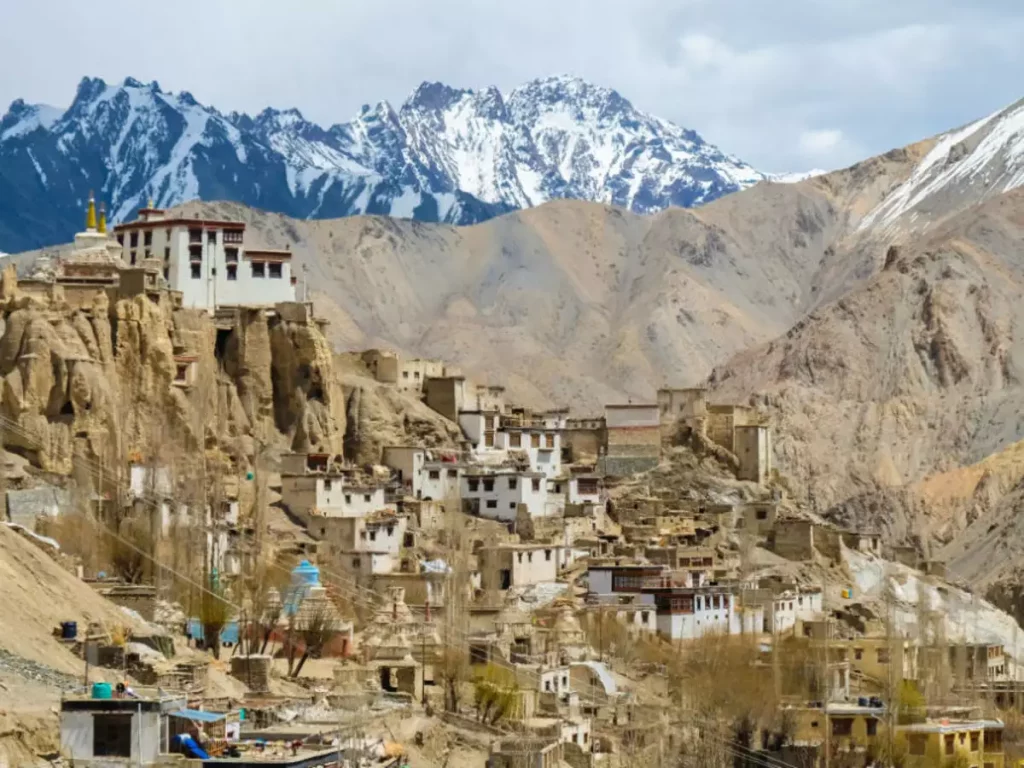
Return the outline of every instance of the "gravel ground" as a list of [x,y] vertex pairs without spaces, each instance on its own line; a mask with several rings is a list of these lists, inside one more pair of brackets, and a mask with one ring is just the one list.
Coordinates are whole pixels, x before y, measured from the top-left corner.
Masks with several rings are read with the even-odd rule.
[[69,690],[81,686],[81,679],[59,671],[47,666],[21,657],[0,648],[0,672],[6,672],[36,683],[65,690]]

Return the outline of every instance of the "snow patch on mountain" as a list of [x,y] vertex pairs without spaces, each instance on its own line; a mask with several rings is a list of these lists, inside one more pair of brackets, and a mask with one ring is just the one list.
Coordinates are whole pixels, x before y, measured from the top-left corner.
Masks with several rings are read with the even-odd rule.
[[[864,218],[860,225],[861,230],[875,226],[890,227],[903,217],[928,207],[929,213],[954,212],[966,186],[980,188],[982,198],[1008,191],[1024,185],[1024,100],[1008,108],[994,113],[964,127],[939,136],[934,146],[916,166],[910,177]],[[923,216],[919,223],[922,227],[929,219]]]

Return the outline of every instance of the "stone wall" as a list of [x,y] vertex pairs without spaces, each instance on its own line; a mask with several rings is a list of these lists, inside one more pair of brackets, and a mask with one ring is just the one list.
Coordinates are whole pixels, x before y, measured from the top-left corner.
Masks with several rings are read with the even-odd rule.
[[272,658],[267,655],[254,655],[250,656],[231,656],[231,675],[246,684],[253,693],[265,693],[270,691],[270,671]]

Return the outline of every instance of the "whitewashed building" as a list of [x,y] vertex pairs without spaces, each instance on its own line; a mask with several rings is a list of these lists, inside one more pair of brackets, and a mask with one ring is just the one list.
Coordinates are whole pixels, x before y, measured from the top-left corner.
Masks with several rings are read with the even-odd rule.
[[516,520],[520,504],[524,506],[531,517],[542,517],[557,514],[557,505],[548,503],[547,480],[542,473],[507,471],[502,472],[464,471],[460,479],[460,496],[471,512],[490,519],[511,522]]
[[459,498],[460,490],[460,481],[463,465],[450,461],[441,460],[434,452],[424,448],[401,446],[392,446],[384,448],[383,461],[385,465],[398,472],[405,494],[418,499],[440,501]]
[[504,544],[480,549],[477,554],[481,588],[487,590],[506,590],[510,588],[556,581],[563,558],[562,552],[563,548],[552,544]]
[[773,597],[770,603],[766,605],[764,613],[764,623],[765,631],[777,634],[788,632],[794,629],[798,621],[814,621],[822,618],[822,592],[818,590],[787,590]]
[[295,514],[305,519],[318,516],[337,517],[362,517],[374,512],[386,509],[395,510],[395,505],[387,501],[384,485],[357,485],[345,473],[281,473],[281,501]]
[[163,275],[170,289],[181,292],[184,307],[212,309],[224,306],[272,306],[278,303],[295,301],[291,251],[245,247],[245,223],[236,221],[167,217],[164,211],[150,206],[140,210],[137,220],[116,226],[114,232],[121,249],[122,261],[129,266],[141,265],[147,258],[163,261]]

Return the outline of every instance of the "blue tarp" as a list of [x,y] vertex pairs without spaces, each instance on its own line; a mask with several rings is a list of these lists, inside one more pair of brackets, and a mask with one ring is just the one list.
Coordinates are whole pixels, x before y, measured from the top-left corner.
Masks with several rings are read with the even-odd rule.
[[[238,644],[239,634],[239,625],[237,621],[229,621],[222,629],[220,635],[221,643],[225,643],[233,645]],[[191,637],[198,640],[203,640],[203,630],[201,622],[198,619],[194,618],[189,621],[189,628]]]
[[195,721],[211,723],[224,719],[226,715],[222,713],[211,712],[192,709],[183,709],[173,712],[169,712],[170,716],[183,718]]
[[184,749],[186,755],[193,758],[205,760],[209,759],[209,755],[192,737],[187,734],[182,734],[175,737],[180,743]]

